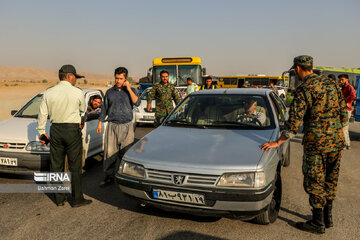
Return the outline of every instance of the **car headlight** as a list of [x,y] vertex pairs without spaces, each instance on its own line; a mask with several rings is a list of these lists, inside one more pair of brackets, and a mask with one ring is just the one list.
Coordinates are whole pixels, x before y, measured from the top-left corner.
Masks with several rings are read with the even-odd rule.
[[50,149],[49,145],[45,145],[42,143],[38,141],[33,141],[31,142],[27,145],[25,149],[28,151],[45,152],[49,152],[50,150]]
[[126,175],[135,177],[140,178],[145,178],[145,171],[144,167],[138,164],[133,163],[124,161],[122,161],[122,162],[119,169],[119,173]]
[[217,185],[217,186],[230,187],[254,187],[256,188],[265,186],[265,176],[264,172],[251,172],[249,173],[226,173],[222,175]]
[[134,109],[135,112],[140,112],[139,108],[137,107],[135,108]]

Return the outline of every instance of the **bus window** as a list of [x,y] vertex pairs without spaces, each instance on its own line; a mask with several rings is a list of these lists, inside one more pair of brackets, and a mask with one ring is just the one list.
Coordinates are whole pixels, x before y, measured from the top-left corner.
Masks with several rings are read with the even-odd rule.
[[157,83],[161,81],[160,76],[160,72],[164,70],[168,72],[169,72],[169,83],[175,85],[176,85],[176,66],[156,66],[154,67],[154,71],[153,78],[155,79],[155,83]]
[[181,86],[186,86],[187,84],[187,78],[192,78],[193,82],[197,84],[200,84],[201,68],[199,65],[178,65],[179,80],[178,85]]

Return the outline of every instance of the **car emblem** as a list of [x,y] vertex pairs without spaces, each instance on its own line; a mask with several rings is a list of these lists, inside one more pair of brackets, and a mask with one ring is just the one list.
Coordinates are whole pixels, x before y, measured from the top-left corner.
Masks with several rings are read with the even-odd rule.
[[6,144],[3,145],[4,148],[8,148],[9,146]]
[[173,175],[173,182],[177,185],[182,185],[184,183],[185,177],[184,175]]

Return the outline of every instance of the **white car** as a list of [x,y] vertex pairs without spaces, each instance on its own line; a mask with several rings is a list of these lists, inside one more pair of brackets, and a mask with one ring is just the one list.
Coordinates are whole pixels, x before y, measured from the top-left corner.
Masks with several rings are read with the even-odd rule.
[[140,97],[141,101],[140,105],[138,107],[134,108],[135,116],[136,123],[150,123],[150,124],[154,123],[155,117],[155,100],[152,101],[152,107],[151,112],[148,112],[147,109],[147,100],[149,91],[153,88],[152,87],[148,87],[150,88],[145,89],[141,95]]
[[[33,98],[18,111],[12,111],[13,117],[0,122],[0,172],[11,173],[27,173],[37,171],[48,171],[50,162],[49,145],[46,146],[39,142],[39,135],[37,129],[37,118],[40,104],[40,100],[43,93],[40,93]],[[100,135],[96,132],[98,114],[90,114],[82,130],[83,142],[83,166],[86,158],[97,154],[103,151],[103,144],[104,130]],[[103,99],[104,95],[101,90],[96,90],[82,89],[85,97],[85,103],[89,103],[91,96],[100,95]],[[50,133],[49,129],[51,124],[48,119],[46,126],[46,133]],[[103,130],[105,127],[106,123],[103,123]]]
[[[150,88],[145,89],[141,95],[140,97],[141,101],[140,106],[139,106],[136,108],[134,108],[136,123],[147,123],[151,124],[154,123],[155,119],[155,105],[156,103],[154,99],[151,104],[152,105],[151,112],[147,111],[147,104],[148,94],[152,88],[153,87],[148,87]],[[173,102],[173,106],[175,107],[176,105],[174,101]]]

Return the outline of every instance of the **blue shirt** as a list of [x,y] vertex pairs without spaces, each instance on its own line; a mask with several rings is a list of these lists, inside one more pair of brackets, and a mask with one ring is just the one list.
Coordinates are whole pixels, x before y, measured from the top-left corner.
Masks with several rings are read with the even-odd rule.
[[130,95],[126,88],[119,89],[115,86],[109,89],[108,89],[105,95],[104,100],[101,107],[101,112],[100,116],[98,120],[102,122],[106,121],[111,122],[118,124],[122,124],[130,122],[133,120],[133,106],[139,106],[141,101],[136,89],[132,88],[132,90],[138,97],[138,101],[134,104],[132,103]]

